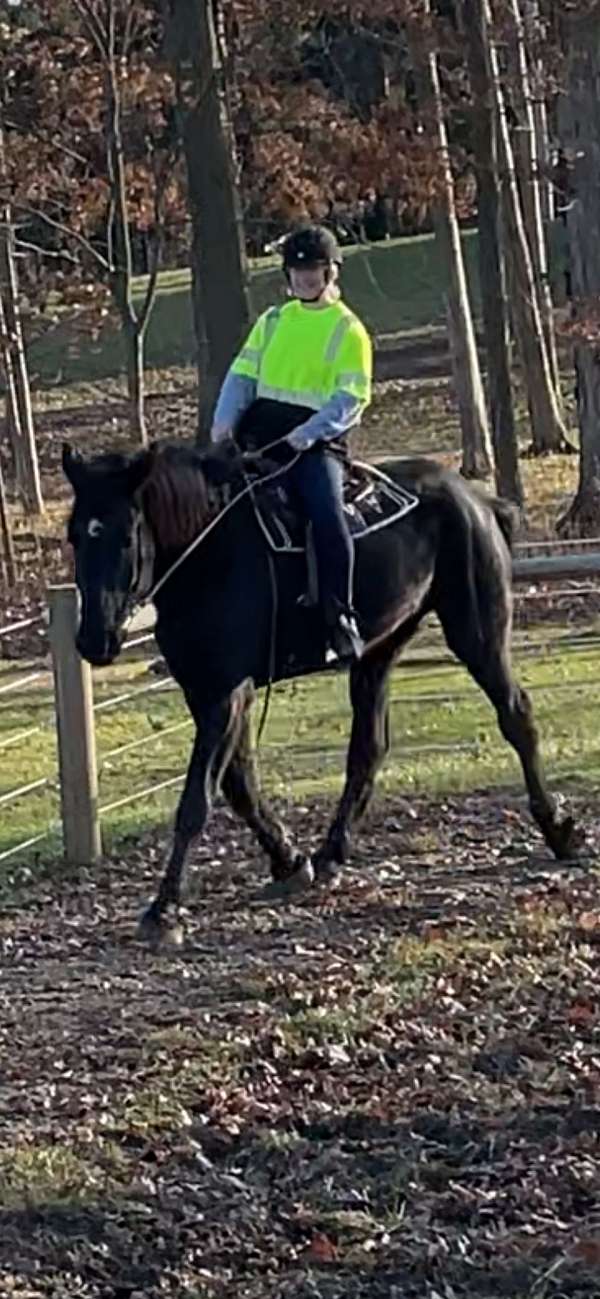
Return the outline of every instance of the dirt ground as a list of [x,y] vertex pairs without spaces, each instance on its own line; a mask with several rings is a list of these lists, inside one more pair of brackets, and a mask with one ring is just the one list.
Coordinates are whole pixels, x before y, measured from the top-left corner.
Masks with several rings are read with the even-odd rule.
[[[341,888],[277,906],[264,900],[265,866],[247,835],[220,806],[194,853],[185,940],[180,950],[153,955],[135,940],[135,923],[159,876],[168,837],[160,830],[86,872],[16,867],[2,877],[0,936],[0,1299],[434,1299],[590,1299],[600,1291],[600,1026],[596,988],[600,930],[598,799],[573,798],[588,835],[587,856],[578,864],[555,866],[515,795],[476,791],[465,798],[379,798],[361,830]],[[93,450],[128,444],[125,410],[109,384],[86,405],[56,403],[39,417],[40,454],[51,511],[41,530],[20,529],[23,584],[0,604],[0,624],[41,608],[45,583],[69,573],[63,534],[67,490],[58,470],[61,437]],[[148,406],[151,436],[178,437],[194,428],[194,387],[157,378]],[[301,845],[314,845],[331,809],[318,802],[284,809]],[[453,455],[443,401],[427,448]],[[421,396],[405,391],[405,429],[418,428]],[[375,450],[389,444],[385,401],[372,426]],[[31,654],[36,644],[27,633],[1,648],[4,654]]]
[[[248,837],[221,807],[194,854],[185,944],[177,951],[154,955],[134,941],[135,922],[156,881],[167,842],[159,832],[91,871],[36,879],[22,872],[7,881],[0,931],[3,977],[0,992],[0,1295],[18,1299],[338,1299],[354,1296],[375,1299],[581,1299],[599,1294],[600,1234],[598,953],[600,949],[600,896],[593,864],[600,846],[597,802],[575,801],[589,835],[589,857],[578,866],[556,867],[516,798],[476,792],[465,798],[378,801],[361,831],[343,885],[332,893],[312,892],[289,906],[273,906],[260,897],[267,872]],[[306,847],[320,833],[327,810],[319,805],[288,811],[296,836]]]

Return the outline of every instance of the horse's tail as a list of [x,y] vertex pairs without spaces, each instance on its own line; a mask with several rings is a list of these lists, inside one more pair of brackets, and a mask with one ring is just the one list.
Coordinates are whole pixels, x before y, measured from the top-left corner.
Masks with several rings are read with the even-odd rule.
[[[453,476],[445,485],[444,495],[452,510],[447,519],[452,529],[448,536],[450,543],[443,553],[443,585],[453,593],[455,615],[470,625],[474,640],[481,645],[489,639],[490,618],[498,600],[503,604],[507,603],[504,594],[510,586],[510,551],[516,523],[515,510],[505,501],[484,497],[467,484]],[[457,581],[459,572],[463,576]]]

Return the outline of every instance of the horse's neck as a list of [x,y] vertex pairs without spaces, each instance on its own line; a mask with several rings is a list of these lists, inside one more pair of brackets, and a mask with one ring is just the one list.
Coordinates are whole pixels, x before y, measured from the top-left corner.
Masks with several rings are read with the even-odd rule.
[[201,532],[199,543],[186,553],[197,537],[176,550],[164,548],[154,532],[153,538],[155,554],[154,569],[154,584],[166,578],[157,597],[157,607],[161,610],[174,604],[178,605],[178,617],[185,615],[187,603],[190,613],[197,611],[199,602],[223,598],[229,585],[233,592],[246,572],[249,577],[256,564],[256,534],[252,512],[245,500],[221,519],[211,520]]

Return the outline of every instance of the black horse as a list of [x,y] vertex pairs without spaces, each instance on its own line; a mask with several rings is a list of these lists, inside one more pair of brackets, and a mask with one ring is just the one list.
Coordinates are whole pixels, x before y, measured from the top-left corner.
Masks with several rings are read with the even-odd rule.
[[[512,605],[509,511],[501,502],[484,498],[455,474],[426,459],[389,461],[379,468],[418,496],[419,505],[402,519],[362,539],[356,548],[355,601],[367,645],[363,659],[349,672],[353,718],[345,786],[331,826],[309,863],[295,848],[259,794],[250,735],[250,712],[255,688],[270,681],[323,669],[324,644],[318,610],[303,607],[301,598],[307,584],[304,555],[271,556],[248,495],[230,504],[244,480],[221,457],[177,444],[133,455],[102,455],[87,463],[66,445],[62,463],[76,495],[68,529],[82,602],[78,649],[93,665],[107,665],[120,653],[128,614],[137,599],[169,572],[154,600],[157,613],[156,640],[169,668],[182,689],[197,729],[186,782],[177,811],[173,847],[163,879],[141,925],[154,941],[171,928],[179,905],[183,867],[190,844],[203,828],[214,795],[219,789],[254,832],[270,860],[273,879],[283,891],[335,876],[346,857],[350,826],[364,811],[390,740],[386,685],[393,664],[428,612],[437,613],[448,645],[494,705],[501,731],[520,757],[533,817],[557,858],[573,857],[580,838],[571,818],[560,820],[545,781],[530,701],[513,676],[510,648]],[[170,573],[173,563],[204,529],[203,541]]]

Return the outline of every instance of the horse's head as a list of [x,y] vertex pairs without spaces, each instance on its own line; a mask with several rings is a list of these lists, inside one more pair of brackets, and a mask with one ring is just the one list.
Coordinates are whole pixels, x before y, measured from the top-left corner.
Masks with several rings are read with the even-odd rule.
[[141,489],[148,478],[154,462],[154,453],[150,451],[131,456],[102,455],[87,463],[80,455],[65,443],[62,458],[63,469],[74,490],[75,497],[68,527],[68,538],[74,550],[76,580],[81,596],[81,613],[77,644],[80,654],[95,666],[107,665],[115,659],[123,643],[126,617],[134,600],[140,593],[144,567],[144,519],[140,498]]

